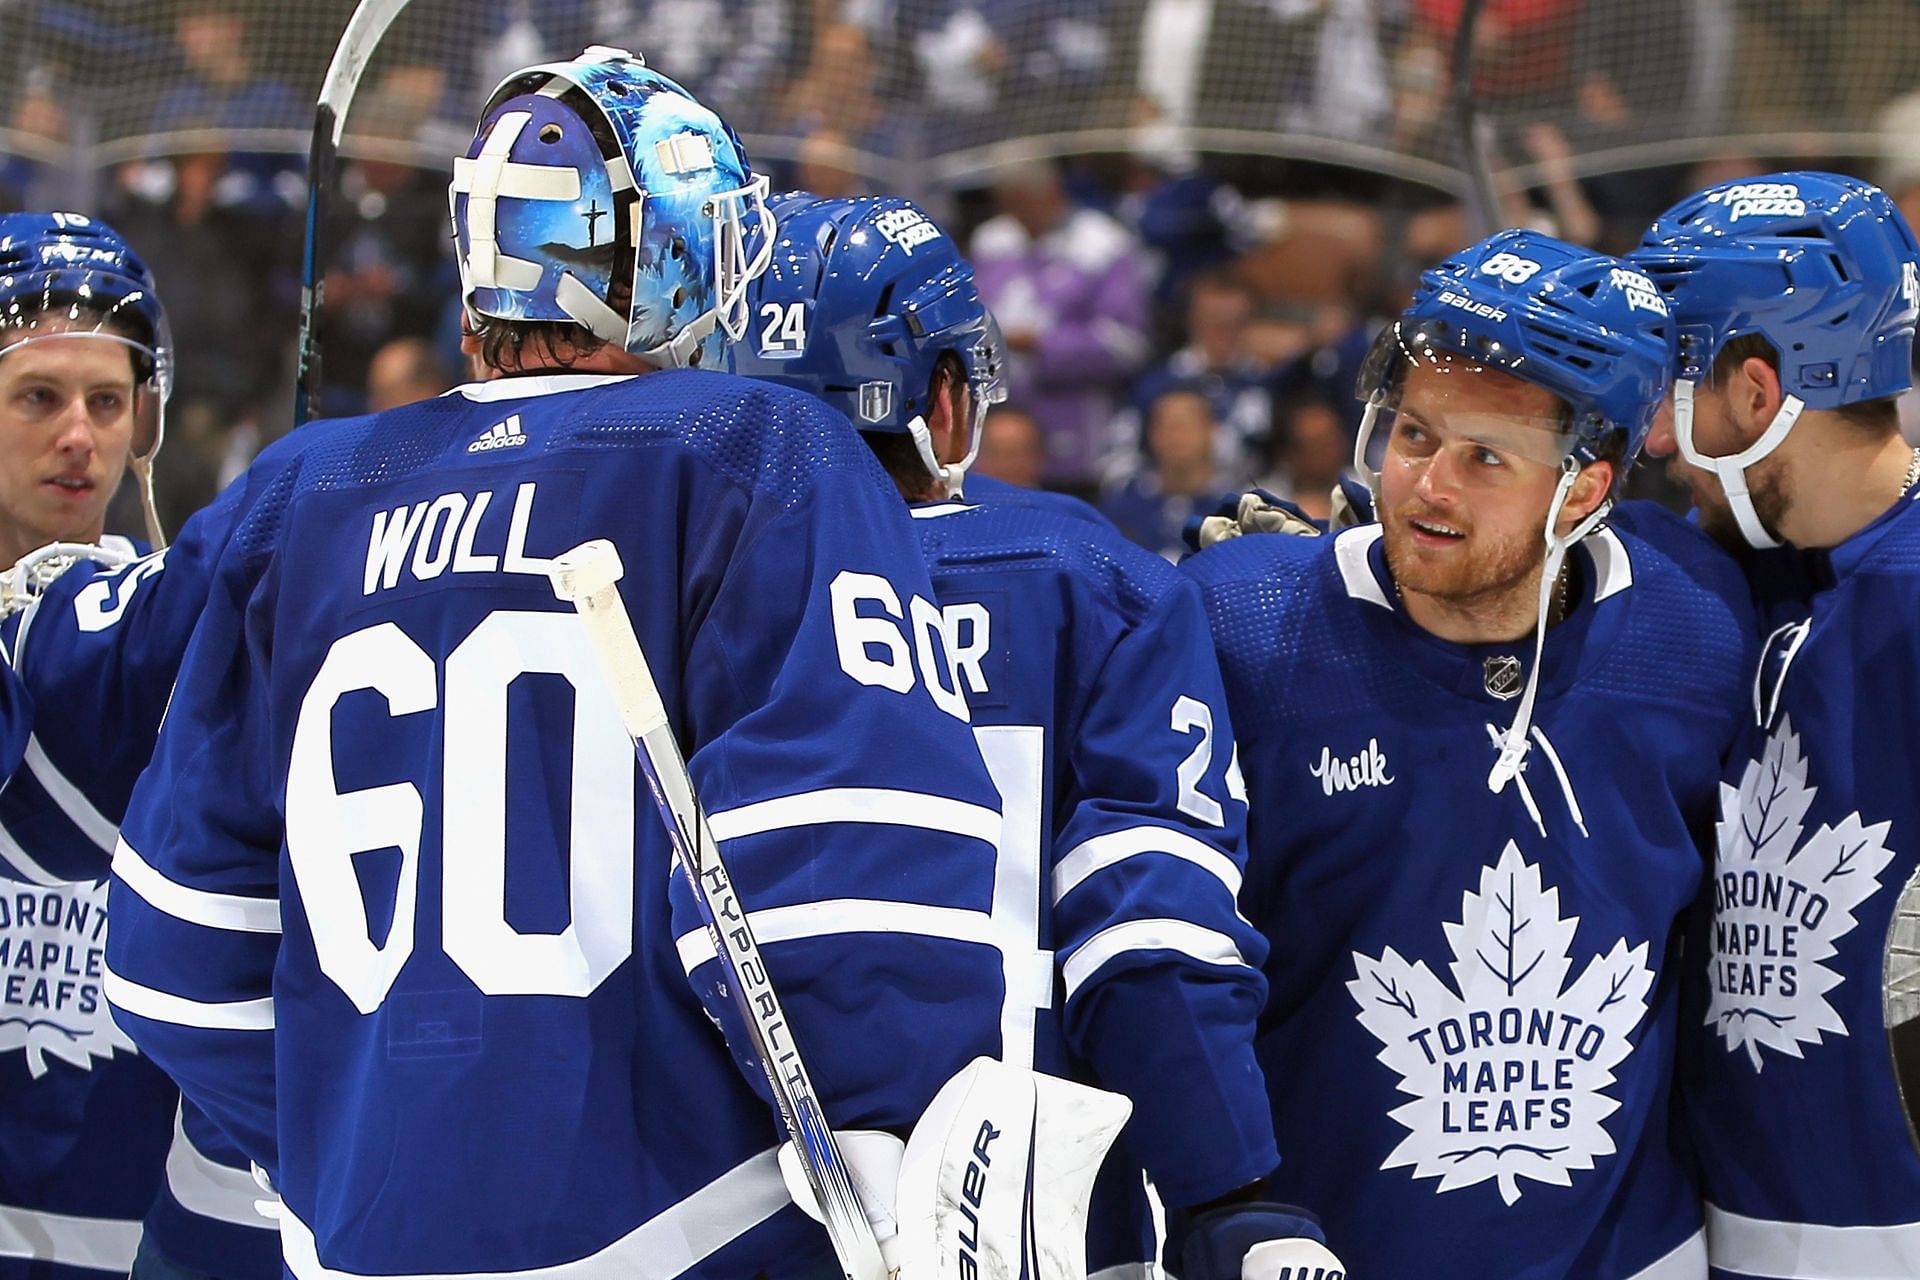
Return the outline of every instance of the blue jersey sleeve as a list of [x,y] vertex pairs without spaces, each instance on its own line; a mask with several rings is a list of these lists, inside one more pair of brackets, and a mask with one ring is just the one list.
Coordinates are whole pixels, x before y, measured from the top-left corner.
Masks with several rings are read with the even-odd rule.
[[[853,474],[823,477],[811,502],[785,510],[759,527],[728,564],[707,618],[692,640],[688,660],[690,714],[696,723],[726,726],[697,745],[690,767],[815,1081],[836,1125],[907,1129],[939,1086],[975,1056],[999,1053],[998,1018],[1003,978],[989,923],[1000,807],[968,727],[966,706],[950,668],[934,598],[904,506]],[[683,879],[672,885],[679,953],[705,1005],[739,1047],[747,1044]],[[741,1064],[757,1091],[767,1087],[757,1065]],[[856,1019],[877,1034],[847,1034]]]
[[188,637],[205,601],[212,564],[230,531],[243,486],[235,485],[188,521],[173,546],[113,568],[83,560],[51,583],[22,616],[13,644],[15,667],[40,713],[25,747],[24,766],[0,795],[0,842],[31,851],[32,860],[56,880],[103,879],[135,780],[148,762]]
[[1071,761],[1071,810],[1055,842],[1053,870],[1056,940],[1065,979],[1067,1037],[1104,1083],[1135,1100],[1128,1142],[1171,1208],[1203,1203],[1267,1175],[1278,1161],[1263,1079],[1253,1054],[1253,1028],[1265,995],[1265,942],[1235,905],[1245,866],[1246,798],[1222,687],[1197,590],[1176,579],[1137,624],[1122,631],[1101,665],[1081,722],[1062,737]]
[[231,546],[215,567],[203,611],[185,649],[164,724],[113,862],[114,891],[110,893],[106,993],[123,1028],[243,1154],[270,1171],[275,1165],[272,973],[280,932],[276,813],[261,660],[265,654],[248,636],[246,622],[255,586],[256,559]]

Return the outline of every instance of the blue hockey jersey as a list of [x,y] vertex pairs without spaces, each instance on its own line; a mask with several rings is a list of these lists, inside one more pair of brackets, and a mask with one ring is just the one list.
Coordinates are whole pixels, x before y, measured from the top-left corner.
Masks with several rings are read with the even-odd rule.
[[1042,489],[1028,489],[983,474],[977,475],[970,474],[965,479],[966,500],[973,504],[994,506],[1009,505],[1048,510],[1069,518],[1092,524],[1106,531],[1117,532],[1110,520],[1091,504],[1071,495]]
[[283,1197],[282,1242],[293,1274],[468,1274],[801,1275],[833,1266],[823,1231],[789,1204],[775,1165],[778,1128],[757,1066],[737,1068],[712,1020],[733,1024],[663,834],[579,621],[552,596],[547,560],[592,536],[613,539],[629,569],[622,590],[833,1124],[902,1130],[961,1065],[999,1050],[1004,971],[991,921],[999,805],[946,671],[938,613],[902,507],[874,458],[845,421],[812,399],[716,373],[507,378],[370,418],[318,424],[275,444],[257,460],[116,857],[106,988],[123,1027],[272,1178]]
[[1710,1257],[1721,1277],[1906,1277],[1920,1274],[1920,1166],[1898,1101],[1882,1010],[1883,955],[1895,898],[1920,864],[1920,789],[1914,784],[1920,737],[1913,710],[1920,697],[1920,503],[1912,494],[1826,556],[1833,580],[1795,620],[1781,621],[1763,641],[1755,684],[1741,697],[1744,727],[1722,783],[1713,874],[1691,977],[1700,985],[1685,1026],[1684,1095],[1707,1191]]
[[[0,1276],[95,1277],[126,1272],[144,1232],[154,1248],[175,1264],[231,1280],[278,1275],[278,1237],[254,1206],[259,1196],[243,1158],[196,1110],[182,1107],[176,1086],[113,1024],[103,992],[108,868],[127,795],[149,755],[182,652],[206,594],[208,548],[225,537],[218,504],[191,523],[174,550],[110,570],[86,561],[60,577],[6,627],[13,665],[40,709],[20,767],[0,795],[0,950],[9,982],[0,1039]],[[168,558],[179,568],[163,590],[157,582]]]
[[[1007,812],[996,912],[1019,949],[1038,954],[1040,985],[1017,1002],[1009,968],[1009,1057],[1060,1073],[1057,1044],[1063,1032],[1075,1065],[1136,1102],[1124,1142],[1170,1206],[1204,1203],[1266,1175],[1278,1160],[1251,1038],[1265,989],[1258,970],[1266,946],[1235,906],[1244,866],[1245,804],[1220,677],[1196,591],[1167,563],[1084,520],[1017,505],[949,503],[915,506],[915,525],[947,624],[959,681]],[[1118,1186],[1100,1197],[1088,1265],[1096,1270],[1125,1260],[1108,1254],[1128,1236]]]
[[1441,641],[1410,622],[1383,564],[1378,524],[1319,539],[1267,535],[1226,541],[1186,562],[1207,599],[1252,804],[1245,911],[1272,943],[1259,1051],[1270,1089],[1282,1157],[1276,1194],[1324,1214],[1329,1239],[1357,1276],[1543,1280],[1699,1279],[1706,1269],[1697,1190],[1669,1131],[1678,977],[1671,960],[1681,918],[1699,889],[1719,763],[1733,735],[1750,625],[1739,573],[1703,536],[1672,518],[1641,536],[1602,530],[1582,542],[1574,609],[1549,632],[1526,768],[1500,795],[1487,786],[1533,644],[1468,646]]

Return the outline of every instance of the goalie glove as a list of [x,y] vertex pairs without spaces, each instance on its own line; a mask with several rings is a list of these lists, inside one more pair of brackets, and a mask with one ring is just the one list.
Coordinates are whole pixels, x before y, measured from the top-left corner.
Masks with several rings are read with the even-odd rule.
[[1201,1213],[1188,1220],[1179,1250],[1180,1280],[1344,1280],[1347,1270],[1328,1248],[1317,1220],[1305,1210],[1283,1204],[1257,1201],[1233,1204]]
[[1216,512],[1190,524],[1185,538],[1192,550],[1199,551],[1223,541],[1249,534],[1276,533],[1304,536],[1319,536],[1324,530],[1295,504],[1262,489],[1256,489],[1227,500]]

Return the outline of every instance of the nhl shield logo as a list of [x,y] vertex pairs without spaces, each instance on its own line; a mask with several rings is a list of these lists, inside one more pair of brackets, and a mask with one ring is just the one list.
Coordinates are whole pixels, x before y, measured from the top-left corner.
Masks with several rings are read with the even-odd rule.
[[1517,656],[1499,655],[1486,658],[1484,664],[1484,686],[1488,694],[1501,701],[1510,700],[1519,694],[1523,685],[1521,660]]
[[884,381],[869,381],[860,385],[858,408],[862,421],[877,424],[887,421],[893,414],[893,385]]

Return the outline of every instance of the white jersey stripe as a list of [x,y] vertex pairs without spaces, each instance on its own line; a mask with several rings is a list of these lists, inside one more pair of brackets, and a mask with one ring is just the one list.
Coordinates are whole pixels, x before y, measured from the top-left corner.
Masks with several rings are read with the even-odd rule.
[[178,919],[206,927],[248,933],[279,934],[282,930],[278,900],[216,893],[191,888],[171,880],[150,865],[123,839],[117,846],[112,865],[113,873],[130,889],[158,911]]
[[243,1001],[213,1003],[197,1001],[142,986],[107,969],[103,987],[111,1005],[134,1015],[179,1025],[221,1030],[271,1030],[275,1023],[272,997]]
[[[380,1275],[377,1280],[595,1280],[616,1275],[625,1280],[671,1280],[695,1267],[791,1203],[779,1171],[776,1151],[769,1150],[743,1163],[599,1251],[576,1260],[515,1272],[466,1271],[455,1274]],[[332,1269],[319,1262],[312,1230],[284,1207],[280,1218],[283,1258],[295,1280],[362,1280],[362,1274]]]
[[[993,920],[987,912],[890,900],[842,899],[799,904],[748,912],[748,923],[761,947],[798,940],[856,933],[907,934],[989,945],[994,943]],[[676,946],[683,968],[690,975],[698,965],[717,958],[708,930],[698,929],[676,938]]]
[[1053,897],[1056,905],[1089,877],[1120,862],[1141,855],[1158,853],[1188,861],[1217,878],[1232,897],[1237,897],[1242,881],[1241,871],[1226,854],[1192,836],[1166,827],[1144,825],[1101,834],[1082,842],[1060,859],[1053,872]]
[[708,815],[714,838],[723,841],[803,826],[839,823],[888,824],[946,832],[996,845],[1002,817],[992,809],[940,796],[910,791],[873,788],[830,788],[764,800]]
[[1818,1280],[1883,1280],[1888,1277],[1920,1275],[1920,1222],[1885,1226],[1841,1227],[1756,1219],[1706,1205],[1709,1258],[1716,1267],[1755,1276],[1788,1278],[1817,1276]]
[[0,1257],[19,1258],[125,1274],[130,1269],[142,1234],[142,1222],[69,1216],[10,1206],[0,1206]]
[[1708,1254],[1705,1229],[1700,1229],[1654,1263],[1631,1276],[1626,1280],[1706,1280],[1708,1273]]
[[165,1167],[168,1189],[179,1204],[193,1214],[238,1226],[271,1231],[274,1223],[254,1206],[266,1196],[248,1172],[216,1163],[195,1148],[185,1130],[177,1108],[173,1137]]
[[1126,953],[1154,950],[1174,951],[1206,964],[1221,966],[1247,966],[1232,937],[1185,921],[1170,919],[1147,919],[1119,923],[1097,933],[1065,959],[1063,970],[1067,1000],[1072,1000],[1080,987],[1111,961]]
[[53,875],[39,865],[4,827],[0,825],[0,860],[6,865],[1,869],[12,877],[45,887],[71,883]]
[[73,825],[104,852],[113,853],[118,836],[118,826],[99,812],[82,792],[55,767],[36,737],[30,736],[26,744],[24,762],[30,773]]

